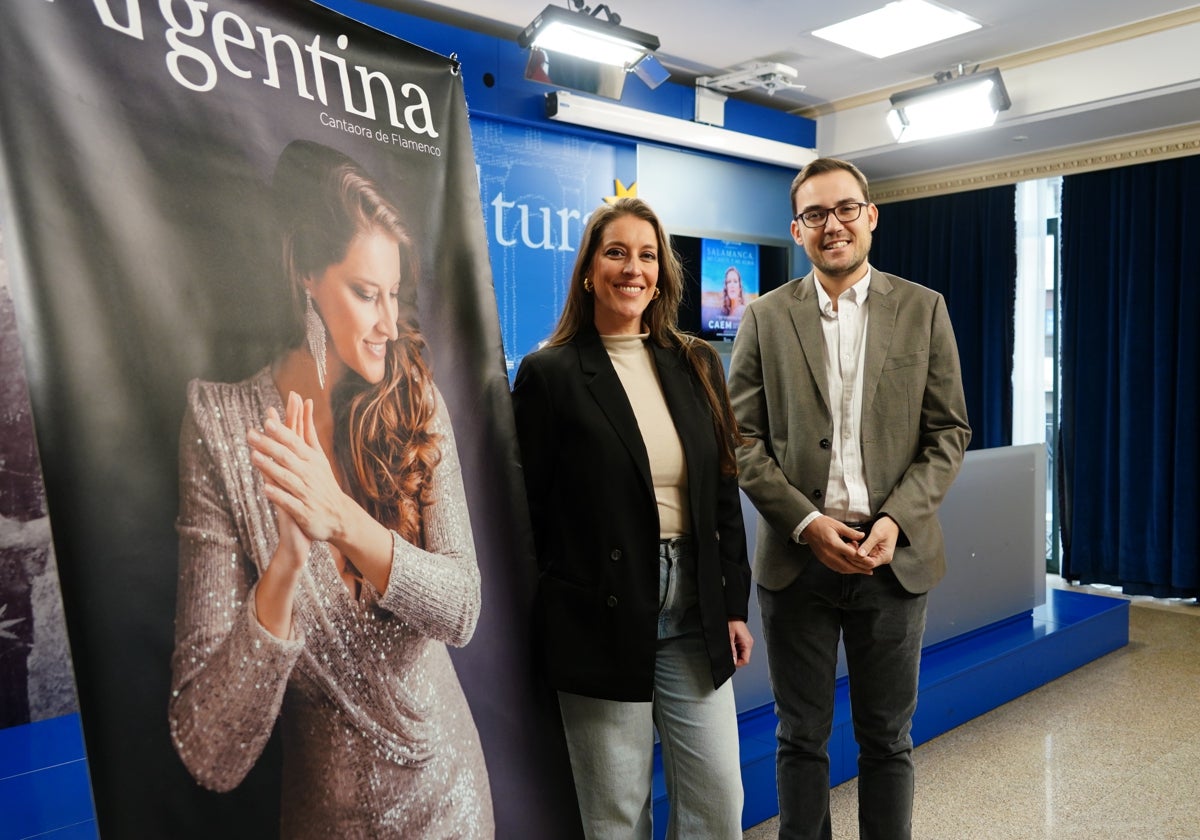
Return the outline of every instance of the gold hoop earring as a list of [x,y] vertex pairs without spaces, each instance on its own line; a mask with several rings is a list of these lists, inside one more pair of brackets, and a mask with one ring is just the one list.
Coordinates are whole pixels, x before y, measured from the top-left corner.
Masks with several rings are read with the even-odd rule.
[[656,286],[653,292],[652,299],[656,300],[660,297],[661,293],[661,289]]
[[585,276],[583,280],[583,288],[585,292],[590,294],[593,290],[593,286],[589,278]]

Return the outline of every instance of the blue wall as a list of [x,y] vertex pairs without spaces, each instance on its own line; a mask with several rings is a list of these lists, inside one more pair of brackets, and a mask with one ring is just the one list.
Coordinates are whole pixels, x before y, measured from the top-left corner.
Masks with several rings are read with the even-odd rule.
[[490,259],[508,370],[511,379],[522,356],[533,350],[552,330],[565,301],[567,285],[587,216],[605,199],[637,181],[637,151],[633,142],[609,141],[535,128],[531,125],[473,116],[472,129]]

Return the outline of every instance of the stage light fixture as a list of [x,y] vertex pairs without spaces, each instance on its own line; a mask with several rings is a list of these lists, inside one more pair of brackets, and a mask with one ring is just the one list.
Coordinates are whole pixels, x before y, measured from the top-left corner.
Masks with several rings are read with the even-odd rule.
[[894,94],[889,98],[892,107],[887,116],[888,125],[897,141],[907,142],[952,134],[990,126],[996,122],[999,112],[1012,106],[998,68],[982,73],[974,72],[963,75],[961,65],[958,77],[951,72],[937,74],[935,84]]
[[602,4],[592,11],[585,7],[577,11],[550,5],[518,35],[518,44],[523,48],[533,47],[568,54],[578,58],[631,69],[643,56],[656,50],[661,46],[658,37],[619,25],[622,18]]
[[517,37],[518,46],[531,50],[524,77],[532,80],[616,99],[620,98],[627,73],[632,72],[653,89],[669,77],[669,73],[653,55],[660,45],[658,37],[621,25],[621,17],[602,4],[593,9],[583,5],[583,0],[572,0],[576,10],[550,5],[546,7]]

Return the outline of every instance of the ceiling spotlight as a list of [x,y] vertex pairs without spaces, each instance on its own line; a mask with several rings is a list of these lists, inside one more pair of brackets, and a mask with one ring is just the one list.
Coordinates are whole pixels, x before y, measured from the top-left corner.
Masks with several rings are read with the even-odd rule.
[[990,126],[995,123],[1000,111],[1006,110],[1012,105],[998,69],[980,73],[964,74],[961,64],[957,78],[952,72],[937,73],[935,84],[891,95],[890,100],[892,107],[887,116],[889,127],[897,141],[906,142],[957,133]]
[[602,4],[593,10],[583,7],[576,11],[550,5],[532,21],[519,35],[517,41],[522,48],[537,48],[569,54],[577,58],[629,69],[645,55],[658,49],[660,45],[659,38],[620,25],[621,17]]
[[604,3],[592,9],[583,5],[584,0],[571,0],[576,10],[548,5],[517,37],[517,45],[531,50],[525,78],[614,98],[620,98],[626,73],[632,71],[653,89],[670,75],[652,54],[661,46],[658,37],[620,25],[622,19]]

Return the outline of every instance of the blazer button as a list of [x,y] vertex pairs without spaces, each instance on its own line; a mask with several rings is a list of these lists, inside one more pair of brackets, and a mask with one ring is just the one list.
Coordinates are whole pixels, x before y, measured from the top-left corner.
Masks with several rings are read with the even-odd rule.
[[813,499],[821,499],[823,496],[823,492],[819,487],[813,491]]
[[607,605],[611,608],[617,606],[618,600],[616,596],[610,594],[606,601]]
[[619,560],[622,555],[621,549],[613,549],[610,554],[610,560],[615,561]]
[[819,441],[820,448],[825,449],[829,449],[831,445],[830,439],[824,438]]

